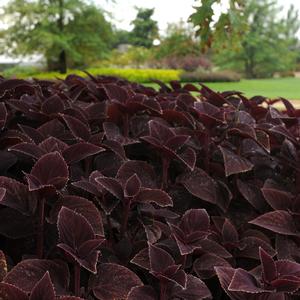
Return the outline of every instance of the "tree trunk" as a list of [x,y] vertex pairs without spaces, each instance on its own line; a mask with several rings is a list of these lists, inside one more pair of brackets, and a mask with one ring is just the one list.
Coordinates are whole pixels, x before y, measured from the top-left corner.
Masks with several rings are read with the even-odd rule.
[[[58,61],[58,71],[63,74],[65,74],[67,71],[67,62],[66,51],[63,49],[62,49],[59,54]],[[59,0],[59,13],[58,26],[61,34],[63,34],[64,28],[64,0]]]
[[59,63],[58,65],[59,71],[62,75],[63,74],[67,73],[67,67],[66,54],[65,50],[62,50],[59,55]]

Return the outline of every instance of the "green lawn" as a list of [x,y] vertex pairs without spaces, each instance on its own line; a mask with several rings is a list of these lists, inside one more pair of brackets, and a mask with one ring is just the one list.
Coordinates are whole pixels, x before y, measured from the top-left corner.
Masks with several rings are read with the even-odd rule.
[[[277,79],[273,79],[241,80],[240,82],[224,83],[206,83],[206,85],[213,89],[217,91],[223,91],[234,90],[243,92],[246,96],[250,97],[256,95],[260,95],[272,98],[283,97],[292,100],[300,100],[300,78],[279,78]],[[155,85],[150,84],[154,87]]]

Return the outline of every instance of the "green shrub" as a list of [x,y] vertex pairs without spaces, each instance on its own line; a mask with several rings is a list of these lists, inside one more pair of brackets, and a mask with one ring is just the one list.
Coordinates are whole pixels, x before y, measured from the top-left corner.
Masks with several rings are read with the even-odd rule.
[[33,66],[21,66],[17,65],[17,66],[12,67],[4,70],[2,73],[3,76],[8,78],[15,77],[17,78],[22,77],[27,77],[42,71],[38,68]]
[[186,82],[237,82],[241,79],[240,75],[232,71],[228,71],[210,72],[197,71],[193,72],[185,72],[181,74],[180,79],[181,81]]
[[[147,83],[153,80],[160,80],[164,82],[168,82],[172,80],[180,80],[180,75],[182,71],[178,70],[156,69],[123,69],[101,68],[91,68],[86,70],[93,75],[99,75],[118,76],[127,80],[142,83]],[[76,74],[84,77],[88,76],[84,72],[76,70],[69,70],[67,74],[61,74],[57,72],[53,72],[32,74],[29,76],[22,74],[17,74],[17,78],[28,78],[28,77],[47,80],[50,80],[58,78],[63,79],[69,74]]]
[[279,77],[284,78],[291,77],[295,77],[295,72],[291,71],[284,71],[279,73]]

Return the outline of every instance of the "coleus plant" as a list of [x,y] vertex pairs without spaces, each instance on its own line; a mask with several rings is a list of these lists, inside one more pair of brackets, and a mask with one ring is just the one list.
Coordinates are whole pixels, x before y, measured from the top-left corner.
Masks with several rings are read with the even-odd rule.
[[[205,86],[185,85],[175,81],[168,84],[156,81],[159,90],[114,77],[88,75],[87,79],[71,74],[64,80],[49,81],[0,78],[0,299],[101,299],[151,300],[248,299],[299,299],[300,229],[299,225],[300,159],[299,152],[300,112],[285,98],[272,99],[256,96],[249,99],[238,91],[216,92]],[[285,108],[279,111],[272,105],[279,100]]]

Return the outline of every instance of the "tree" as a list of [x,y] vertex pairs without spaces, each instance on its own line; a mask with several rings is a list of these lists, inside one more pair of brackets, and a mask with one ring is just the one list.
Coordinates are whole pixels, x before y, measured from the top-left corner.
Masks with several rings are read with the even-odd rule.
[[163,65],[169,68],[175,68],[184,69],[188,71],[192,71],[200,67],[204,68],[206,69],[210,67],[210,62],[207,57],[201,54],[201,50],[199,38],[195,37],[194,33],[194,29],[190,26],[187,25],[182,21],[178,23],[169,24],[165,36],[161,40],[160,46],[156,47],[155,54],[155,58],[163,63]]
[[296,48],[297,44],[296,33],[299,28],[298,13],[291,7],[286,17],[281,18],[277,17],[280,10],[272,0],[245,0],[245,4],[243,18],[248,25],[248,29],[235,45],[235,48],[230,41],[225,44],[225,50],[217,43],[215,44],[216,58],[218,64],[224,67],[231,68],[245,73],[246,77],[251,78],[272,76],[274,72],[283,71],[288,71],[292,69],[296,62],[297,53]]
[[157,58],[163,58],[169,56],[181,56],[179,57],[185,56],[189,54],[196,54],[196,55],[200,53],[200,46],[199,39],[194,37],[194,30],[190,27],[186,25],[182,20],[181,22],[177,23],[169,24],[164,37],[162,38],[156,54]]
[[154,13],[154,9],[142,8],[137,8],[137,14],[135,19],[130,23],[134,26],[131,35],[131,43],[136,46],[141,46],[147,48],[149,48],[153,46],[153,41],[159,36],[158,33],[158,26],[156,21],[152,19],[153,13]]
[[5,53],[11,56],[42,54],[45,57],[49,71],[55,70],[65,74],[68,66],[77,66],[88,63],[93,59],[101,58],[108,50],[112,37],[112,29],[110,24],[106,21],[102,11],[93,5],[87,4],[81,0],[11,0],[3,9],[3,17],[8,25],[7,29],[1,30],[0,49],[1,53]]

